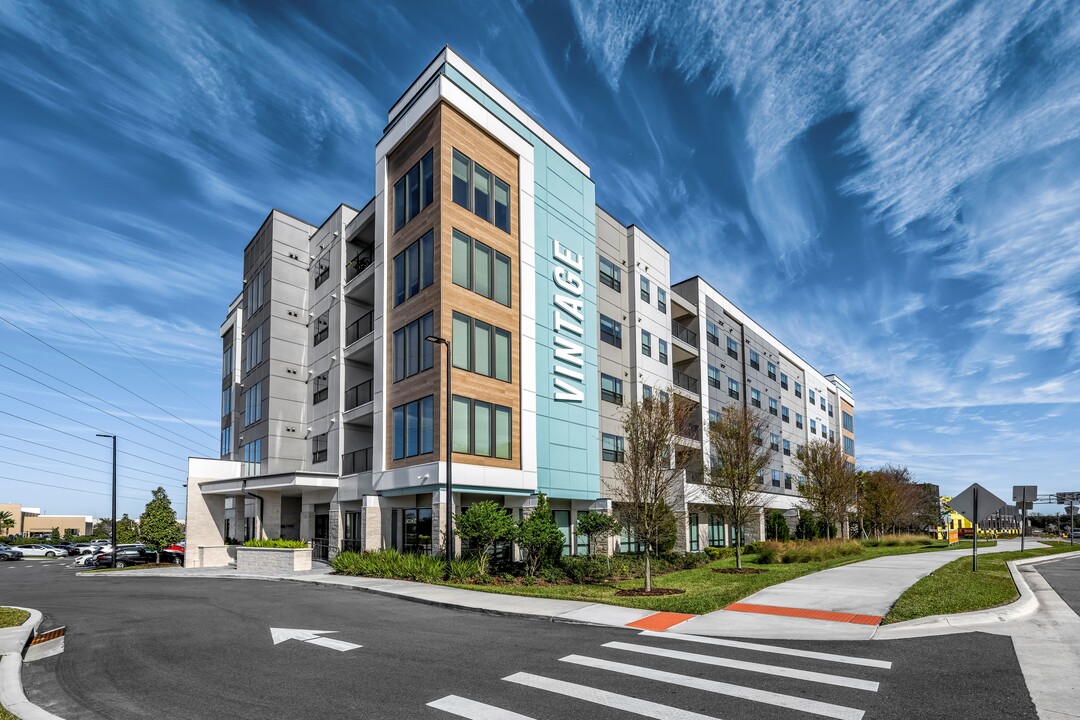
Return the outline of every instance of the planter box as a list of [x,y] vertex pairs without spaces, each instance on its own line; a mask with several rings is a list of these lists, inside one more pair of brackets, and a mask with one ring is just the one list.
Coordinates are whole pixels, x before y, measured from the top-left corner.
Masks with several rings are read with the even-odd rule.
[[287,573],[312,570],[312,552],[310,548],[265,548],[236,546],[236,563],[237,571],[241,573],[273,574],[278,573]]

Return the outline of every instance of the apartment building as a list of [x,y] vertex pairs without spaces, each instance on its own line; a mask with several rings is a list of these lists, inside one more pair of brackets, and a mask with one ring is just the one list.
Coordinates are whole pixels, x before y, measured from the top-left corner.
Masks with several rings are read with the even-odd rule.
[[[307,539],[327,555],[339,549],[386,548],[432,553],[444,544],[447,445],[453,454],[454,512],[481,500],[495,500],[517,518],[530,511],[541,492],[548,496],[569,554],[586,551],[572,529],[580,512],[614,512],[610,480],[622,456],[621,413],[628,402],[666,391],[693,405],[697,416],[681,444],[693,460],[676,503],[686,513],[678,543],[687,550],[729,542],[730,532],[702,509],[699,481],[706,453],[701,430],[725,402],[750,402],[773,414],[778,460],[763,484],[778,508],[789,509],[798,495],[793,453],[812,436],[842,438],[854,463],[854,400],[839,378],[822,376],[699,277],[672,283],[668,250],[635,225],[626,226],[597,205],[589,167],[449,48],[444,48],[390,109],[386,129],[375,149],[375,194],[361,210],[343,204],[318,226],[273,209],[245,249],[243,291],[231,302],[222,330],[221,458],[190,460],[188,491],[189,565],[226,563],[225,540],[259,536]],[[615,542],[617,551],[633,547],[632,537]],[[447,394],[448,363],[453,391]]]

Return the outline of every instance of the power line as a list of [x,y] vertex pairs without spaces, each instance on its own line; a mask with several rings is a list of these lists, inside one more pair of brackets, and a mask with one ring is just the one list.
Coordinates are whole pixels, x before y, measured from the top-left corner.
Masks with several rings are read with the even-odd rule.
[[205,434],[215,440],[219,439],[210,433],[193,425],[189,422],[151,401],[125,386],[120,384],[44,340],[1,315],[1,320],[79,365],[105,380],[131,394],[150,405],[197,431]]
[[[125,475],[118,475],[119,478],[135,482],[140,482],[152,485],[169,486],[177,489],[183,487],[178,481],[174,481],[171,483],[161,483],[163,482],[136,478]],[[76,468],[88,470],[94,472],[107,472],[109,468],[96,468],[67,461],[65,461],[65,465]],[[12,451],[18,453],[22,453],[23,451],[4,444],[0,444],[0,448]],[[108,461],[104,460],[98,460],[100,462],[107,464],[112,464]],[[82,456],[93,460],[97,460],[96,458],[91,458],[88,456]],[[119,467],[125,467],[126,470],[126,466],[118,466]],[[163,478],[167,476],[159,476]]]
[[99,331],[82,318],[71,311],[55,299],[18,273],[9,266],[0,261],[0,265],[45,297],[81,323],[134,360],[146,369],[170,385],[190,399],[209,409],[204,400],[198,400],[148,365],[110,338]]
[[[0,414],[8,415],[21,421],[30,423],[89,443],[99,447],[106,448],[111,447],[103,443],[99,443],[73,433],[56,428],[43,423],[19,416],[4,410],[0,410]],[[123,450],[122,453],[129,456],[147,461],[168,469],[176,470],[182,472],[186,472],[186,469],[169,466],[165,465],[159,461],[136,454],[129,451]]]
[[[44,473],[61,477],[65,477],[76,480],[98,484],[111,485],[111,481],[99,481],[50,470],[17,463],[13,463],[9,461],[3,461],[3,464]],[[152,492],[151,490],[118,484],[118,486],[140,492]]]
[[[111,464],[110,461],[98,458],[80,453],[39,442],[30,440],[6,433],[0,433],[0,437],[4,437],[42,447],[53,451],[60,452],[106,464]],[[172,481],[177,482],[177,479],[169,476],[124,465],[117,464],[117,467],[147,475],[151,475]],[[7,449],[14,449],[17,453],[21,451],[3,445]]]
[[[192,450],[196,452],[202,452],[201,448],[194,448],[190,445],[186,445],[174,439],[139,426],[125,418],[98,407],[82,399],[34,378],[4,364],[0,362],[0,367],[5,369],[53,391],[121,421],[139,430],[153,435],[187,450]],[[40,370],[43,374],[66,384],[76,390],[127,413],[164,430],[169,431],[165,427],[153,422],[84,390]],[[0,355],[13,358],[25,365],[30,365],[0,350]]]
[[[106,493],[67,487],[8,477],[4,476],[0,476],[0,480],[4,480],[34,485],[90,494],[100,495],[107,497],[111,497],[111,493]],[[127,499],[140,501],[144,498],[118,495],[117,497]]]
[[[6,393],[0,391],[0,396],[7,397],[39,410],[56,416],[70,422],[78,424],[101,433],[109,434],[106,430],[61,414],[42,406]],[[169,457],[176,457],[165,451],[126,437],[124,441],[142,447]]]

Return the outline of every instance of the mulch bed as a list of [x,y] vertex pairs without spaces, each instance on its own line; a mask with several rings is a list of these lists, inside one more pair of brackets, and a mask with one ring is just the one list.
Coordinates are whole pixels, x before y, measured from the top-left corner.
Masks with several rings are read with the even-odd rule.
[[650,591],[642,589],[622,589],[617,591],[614,595],[622,597],[641,597],[664,596],[682,594],[686,590],[670,588],[655,588]]
[[754,568],[714,568],[713,571],[717,573],[726,574],[736,574],[741,575],[760,574],[766,572],[765,570]]

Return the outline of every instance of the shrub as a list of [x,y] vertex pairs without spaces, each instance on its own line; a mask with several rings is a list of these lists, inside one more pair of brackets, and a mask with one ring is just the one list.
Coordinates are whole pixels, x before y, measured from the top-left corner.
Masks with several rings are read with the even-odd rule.
[[599,583],[608,579],[613,575],[612,565],[607,558],[587,557],[572,557],[568,556],[562,558],[561,565],[565,574],[572,582],[580,584]]
[[551,564],[559,559],[564,540],[563,534],[556,523],[545,494],[541,493],[536,507],[531,514],[516,525],[515,538],[525,555],[526,575],[530,576],[535,575],[539,566]]
[[307,548],[308,546],[306,542],[302,540],[293,540],[278,538],[276,539],[254,539],[248,540],[243,543],[243,547],[270,548],[279,548],[294,549]]
[[[443,579],[447,566],[442,559],[424,554],[403,554],[391,549],[387,550],[359,552],[344,552],[337,554],[330,564],[338,574],[411,580],[423,582],[435,582]],[[459,561],[465,563],[471,561]]]
[[479,563],[474,559],[456,559],[451,562],[448,575],[449,581],[460,583],[466,583],[473,582],[476,578],[485,574],[481,569]]
[[892,534],[876,538],[864,540],[863,544],[868,547],[903,547],[926,546],[933,545],[936,541],[932,538],[926,535],[912,534]]
[[718,560],[734,556],[734,549],[726,547],[717,547],[707,546],[704,551],[710,560]]
[[593,554],[597,545],[603,542],[606,548],[606,541],[611,537],[621,533],[621,525],[615,517],[601,512],[579,512],[574,532],[578,535],[586,535],[588,543],[588,554]]
[[559,565],[551,565],[540,568],[538,575],[543,581],[554,584],[562,583],[567,580],[567,575]]
[[790,530],[786,519],[782,511],[776,510],[770,510],[766,516],[765,523],[766,538],[783,542],[789,540],[790,536]]
[[770,541],[761,543],[758,552],[758,563],[763,564],[818,562],[861,554],[864,550],[864,546],[858,541],[835,539],[798,542],[782,542]]
[[468,508],[464,513],[457,515],[455,522],[455,532],[464,542],[474,547],[476,551],[476,561],[480,567],[480,574],[486,574],[488,559],[494,548],[497,541],[512,538],[515,527],[512,517],[493,501],[480,501]]

